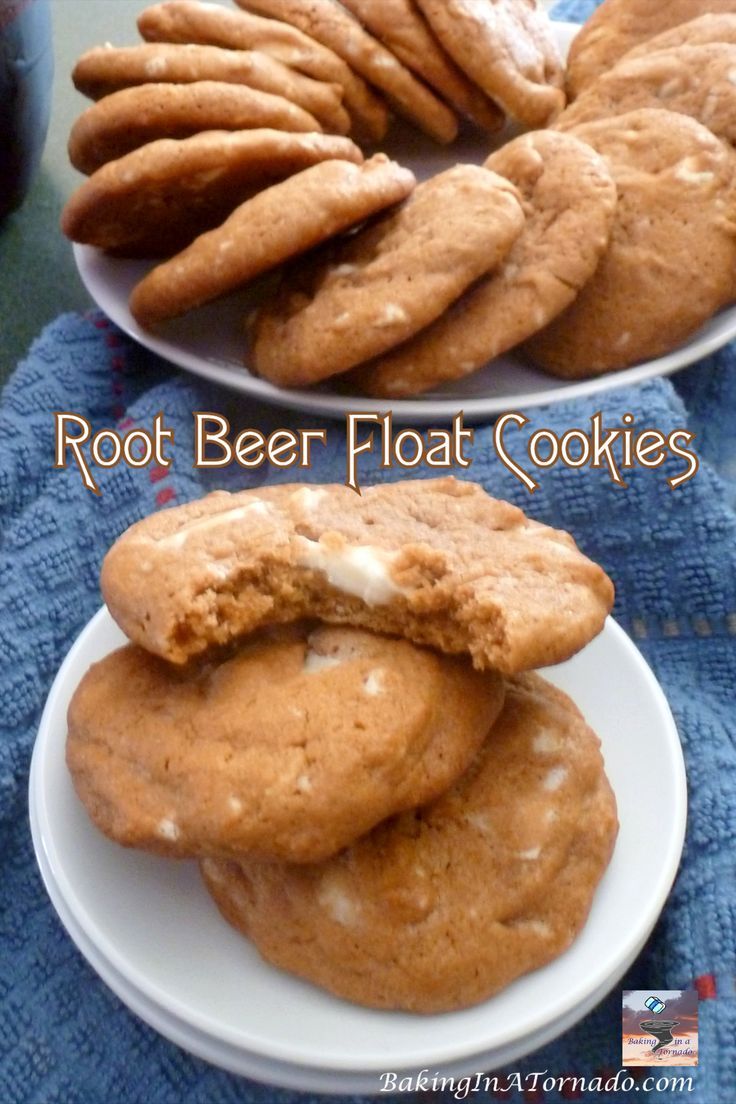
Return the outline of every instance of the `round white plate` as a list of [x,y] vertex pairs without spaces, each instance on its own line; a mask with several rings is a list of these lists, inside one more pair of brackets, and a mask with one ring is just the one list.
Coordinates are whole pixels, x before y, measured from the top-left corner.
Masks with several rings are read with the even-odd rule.
[[[341,416],[350,411],[392,410],[397,421],[424,423],[450,418],[463,409],[466,421],[480,420],[503,411],[577,398],[672,373],[712,353],[736,336],[736,305],[710,320],[689,342],[665,356],[620,372],[573,383],[555,379],[511,355],[503,356],[479,372],[463,380],[454,381],[414,400],[378,400],[332,392],[328,383],[313,389],[283,390],[252,375],[243,364],[245,348],[244,321],[254,306],[254,292],[236,293],[171,322],[155,335],[140,328],[130,313],[127,302],[132,288],[152,266],[152,262],[115,259],[92,247],[74,245],[74,255],[81,278],[94,301],[121,328],[140,343],[176,365],[206,379],[265,402],[322,415]],[[492,148],[483,136],[465,134],[449,153],[411,128],[396,126],[384,149],[412,169],[421,180],[447,168],[449,156],[455,162],[481,163]],[[561,49],[566,52],[579,26],[569,23],[554,23]]]
[[[677,732],[664,696],[641,656],[620,628],[610,620],[601,636],[573,660],[547,673],[552,681],[571,694],[602,739],[607,768],[618,801],[621,829],[613,859],[597,893],[588,923],[571,949],[552,964],[522,979],[485,1004],[458,1013],[427,1017],[367,1010],[339,1000],[264,963],[250,945],[221,919],[200,881],[195,863],[169,861],[118,847],[94,829],[76,796],[63,758],[68,700],[88,666],[124,641],[104,608],[81,633],[55,680],[42,719],[31,768],[30,801],[34,844],[50,895],[72,937],[100,975],[132,1009],[168,1037],[214,1063],[258,1079],[292,1087],[335,1092],[378,1091],[380,1071],[430,1069],[457,1074],[498,1066],[534,1049],[565,1030],[602,998],[637,954],[656,921],[674,878],[684,837],[686,798],[684,768]],[[648,849],[642,842],[655,837],[663,846]]]

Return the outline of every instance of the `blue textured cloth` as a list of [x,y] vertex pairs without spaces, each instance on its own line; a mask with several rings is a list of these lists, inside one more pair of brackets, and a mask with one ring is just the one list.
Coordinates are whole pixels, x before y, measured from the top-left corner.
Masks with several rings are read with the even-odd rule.
[[[216,485],[233,487],[295,476],[262,468],[252,473],[230,468],[207,480],[192,469],[192,409],[222,410],[235,426],[323,425],[252,404],[184,378],[124,337],[100,315],[62,317],[45,331],[6,387],[0,406],[0,898],[0,1102],[6,1104],[224,1104],[280,1104],[308,1097],[266,1088],[221,1072],[177,1049],[130,1014],[87,966],[62,929],[44,892],[31,850],[26,793],[31,750],[46,694],[67,649],[100,602],[97,571],[113,539],[136,519],[159,507],[183,502]],[[495,456],[489,427],[478,428],[469,476],[546,523],[570,529],[586,552],[604,565],[617,584],[616,616],[643,650],[665,688],[683,739],[689,775],[690,811],[686,849],[674,890],[650,943],[619,987],[575,1029],[513,1068],[590,1077],[620,1068],[621,988],[700,988],[701,1067],[678,1071],[694,1076],[693,1094],[637,1092],[636,1099],[724,1104],[736,1098],[736,919],[734,842],[736,838],[736,514],[736,351],[731,347],[675,378],[531,413],[532,428],[586,426],[597,409],[614,425],[629,411],[637,423],[667,431],[688,424],[697,432],[702,467],[693,481],[673,492],[664,483],[669,470],[632,470],[626,490],[614,488],[605,473],[554,468],[541,476],[541,488],[532,498]],[[161,409],[177,434],[170,472],[117,468],[99,474],[101,497],[84,491],[76,471],[53,471],[53,410],[83,413],[95,429],[116,424],[148,426]],[[327,450],[317,449],[310,480],[343,480],[345,458],[343,425],[333,425]],[[596,6],[579,0],[558,6],[559,18],[582,18]],[[581,1098],[552,1092],[535,1095],[512,1092],[503,1099],[553,1102]],[[365,483],[394,477],[366,456],[360,470]],[[524,437],[518,434],[512,452],[522,459]],[[623,1097],[595,1093],[584,1099],[619,1100]]]
[[[283,412],[235,402],[232,395],[202,387],[174,373],[96,315],[63,317],[47,329],[6,387],[0,409],[0,506],[4,528],[0,550],[0,705],[4,733],[0,745],[0,819],[2,826],[0,961],[0,1100],[12,1104],[113,1104],[287,1100],[295,1094],[267,1090],[209,1067],[166,1042],[128,1013],[85,964],[60,926],[42,888],[31,850],[26,803],[29,758],[46,692],[69,645],[100,603],[98,569],[107,547],[131,522],[159,506],[183,502],[209,489],[192,466],[192,409],[222,410],[237,427],[275,428],[286,420]],[[651,942],[622,985],[628,989],[701,987],[701,1063],[691,1099],[703,1104],[732,1100],[736,1077],[734,973],[736,774],[734,691],[736,627],[736,517],[728,505],[728,487],[706,459],[727,464],[736,413],[736,353],[731,348],[679,376],[677,384],[694,404],[690,416],[671,383],[662,381],[532,413],[531,428],[585,426],[599,408],[610,425],[630,411],[639,426],[656,426],[665,433],[692,420],[704,427],[705,457],[693,481],[671,492],[664,477],[680,469],[631,472],[626,490],[615,488],[604,473],[554,468],[541,476],[541,489],[532,497],[497,459],[488,427],[478,429],[469,475],[545,522],[571,530],[585,551],[604,565],[617,583],[617,615],[653,664],[677,717],[688,760],[691,805],[687,847],[675,889]],[[53,470],[53,409],[83,413],[96,429],[121,422],[147,426],[160,409],[177,436],[170,473],[120,467],[100,473],[101,497],[84,490],[76,470]],[[621,997],[618,985],[609,999],[569,1034],[520,1064],[519,1069],[592,1076],[619,1065]],[[343,424],[329,427],[329,448],[316,450],[310,480],[342,480],[345,465]],[[220,486],[249,486],[275,475],[264,467],[252,473],[227,468],[217,476]],[[394,477],[366,455],[360,473],[366,483]],[[523,437],[514,437],[513,457],[523,460]],[[544,1100],[566,1099],[550,1092]]]

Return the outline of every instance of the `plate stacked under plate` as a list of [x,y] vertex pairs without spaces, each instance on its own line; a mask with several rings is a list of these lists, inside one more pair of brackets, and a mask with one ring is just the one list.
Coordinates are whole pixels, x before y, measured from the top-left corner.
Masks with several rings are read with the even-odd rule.
[[123,642],[122,635],[103,608],[83,631],[59,672],[44,711],[31,767],[30,806],[34,844],[46,887],[65,927],[93,968],[132,1010],[170,1039],[211,1062],[256,1079],[293,1088],[329,1092],[378,1092],[380,1072],[429,1070],[455,1075],[495,1068],[533,1050],[563,1032],[602,999],[641,949],[667,897],[680,857],[685,828],[686,794],[683,760],[676,728],[661,690],[636,648],[614,622],[576,658],[545,674],[573,698],[601,739],[607,771],[617,798],[621,828],[613,859],[596,895],[588,923],[570,950],[550,965],[519,980],[500,995],[474,1008],[435,1017],[370,1011],[336,999],[263,963],[253,948],[220,918],[192,863],[176,863],[118,847],[95,831],[75,794],[65,763],[66,711],[71,695],[87,667]]

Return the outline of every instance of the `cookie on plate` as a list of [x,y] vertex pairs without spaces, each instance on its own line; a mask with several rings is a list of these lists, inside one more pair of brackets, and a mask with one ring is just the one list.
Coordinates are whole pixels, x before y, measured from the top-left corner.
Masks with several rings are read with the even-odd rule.
[[350,130],[350,119],[342,104],[342,88],[337,85],[315,80],[300,73],[267,54],[259,51],[227,50],[219,47],[188,44],[148,43],[132,47],[116,48],[109,45],[93,48],[82,55],[75,65],[72,76],[76,88],[95,101],[125,88],[155,81],[159,83],[192,83],[204,80],[212,80],[240,84],[283,97],[313,115],[327,132],[345,134]]
[[603,73],[614,66],[622,57],[635,47],[676,26],[686,23],[707,11],[713,13],[736,12],[736,0],[669,0],[659,3],[648,0],[603,0],[590,17],[572,43],[569,54],[566,83],[569,97],[573,99]]
[[262,51],[301,73],[318,80],[339,85],[343,90],[343,102],[351,117],[357,139],[378,142],[384,137],[388,124],[388,111],[386,105],[350,67],[335,53],[289,24],[262,18],[247,12],[233,10],[219,4],[203,3],[198,0],[167,0],[144,10],[138,17],[138,28],[143,38],[150,42],[195,43],[233,49]]
[[555,128],[568,130],[590,121],[646,108],[660,108],[690,116],[732,145],[736,147],[736,45],[725,43],[711,43],[699,45],[685,45],[631,59],[625,58],[586,89],[554,123]]
[[264,190],[238,207],[222,225],[195,239],[187,249],[150,271],[132,291],[130,302],[131,313],[142,326],[152,326],[245,285],[255,277],[345,231],[404,199],[415,186],[414,174],[380,154],[363,164],[339,160],[324,161]]
[[418,4],[441,43],[460,68],[495,102],[512,118],[528,126],[545,126],[566,104],[563,88],[564,69],[547,14],[532,0],[418,0]]
[[344,0],[344,6],[409,69],[422,79],[456,110],[471,119],[484,130],[494,132],[501,128],[505,121],[503,113],[450,59],[431,30],[427,22],[413,0]]
[[604,771],[599,742],[568,697],[535,675],[510,682],[504,709],[472,767],[447,793],[425,808],[395,817],[329,861],[309,866],[242,860],[238,862],[206,860],[200,865],[207,886],[225,918],[248,937],[267,961],[320,985],[338,996],[372,1007],[434,1014],[477,1004],[519,977],[548,963],[567,949],[585,924],[597,887],[608,866],[617,834],[616,802]]
[[562,378],[580,378],[611,371],[662,355],[688,339],[715,312],[733,300],[736,265],[736,160],[733,151],[696,121],[684,115],[654,110],[644,110],[579,126],[573,133],[596,149],[608,161],[618,188],[618,202],[610,245],[594,275],[569,309],[525,346],[533,361]]
[[490,498],[477,484],[445,478],[364,487],[360,496],[343,484],[318,487],[287,485],[231,494],[219,492],[187,505],[157,513],[132,526],[113,546],[104,560],[100,584],[111,614],[131,640],[176,664],[267,625],[314,617],[330,623],[352,624],[397,635],[451,653],[470,653],[476,666],[513,673],[559,662],[570,657],[600,632],[613,601],[613,586],[601,568],[582,555],[569,535],[534,522],[509,503]]
[[499,270],[466,293],[436,321],[407,342],[354,371],[349,379],[358,390],[379,397],[405,397],[423,392],[446,381],[464,377],[535,333],[568,307],[595,270],[609,242],[616,204],[616,188],[606,162],[588,145],[571,135],[548,130],[523,135],[502,147],[485,162],[487,167],[513,183],[520,193],[526,218],[524,228]]
[[122,844],[178,857],[256,855],[263,858],[310,862],[331,856],[388,816],[437,797],[468,767],[502,708],[505,684],[498,674],[475,672],[467,659],[443,656],[403,641],[349,628],[296,626],[249,640],[228,656],[184,673],[137,647],[127,646],[92,666],[73,696],[68,719],[67,759],[76,788],[91,817],[104,833]]
[[517,190],[507,181],[479,166],[459,165],[420,184],[402,207],[315,259],[310,266],[296,266],[279,289],[259,310],[253,327],[252,360],[257,374],[280,386],[309,385],[339,373],[400,344],[434,320],[476,280],[500,265],[525,224]]
[[157,257],[170,254],[190,243],[196,236],[220,224],[236,206],[265,187],[323,161],[334,159],[362,164],[362,151],[348,138],[321,134],[298,134],[262,129],[237,132],[210,131],[179,141],[164,139],[144,146],[98,170],[73,193],[62,212],[62,230],[71,240],[130,255]]
[[312,115],[282,97],[247,87],[218,81],[201,81],[191,84],[147,84],[124,89],[106,97],[83,112],[72,127],[68,147],[70,161],[80,172],[91,174],[108,162],[117,159],[144,145],[163,138],[180,139],[211,130],[277,129],[293,133],[322,131],[322,127]]
[[456,115],[403,65],[396,56],[365,30],[347,10],[332,0],[236,0],[240,7],[291,24],[331,49],[383,94],[396,112],[409,120],[440,143],[449,143],[457,136],[458,124]]
[[713,43],[727,43],[736,44],[736,3],[732,12],[709,13],[674,27],[635,47],[623,56],[628,60],[645,56],[660,50],[675,48],[684,45],[701,45]]

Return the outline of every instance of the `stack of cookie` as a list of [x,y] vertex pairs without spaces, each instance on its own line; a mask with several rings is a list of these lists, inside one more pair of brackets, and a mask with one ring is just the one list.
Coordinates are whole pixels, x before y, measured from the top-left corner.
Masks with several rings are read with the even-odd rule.
[[529,670],[573,655],[600,631],[613,599],[610,581],[564,534],[538,524],[473,484],[447,479],[369,487],[360,498],[344,487],[287,486],[212,496],[140,521],[113,546],[103,566],[102,585],[109,609],[132,642],[90,669],[69,709],[67,758],[77,791],[96,825],[118,842],[169,856],[199,858],[206,884],[225,917],[249,937],[267,960],[351,1000],[375,1007],[432,1012],[472,1005],[562,953],[583,925],[617,836],[615,807],[596,739],[571,701]]

